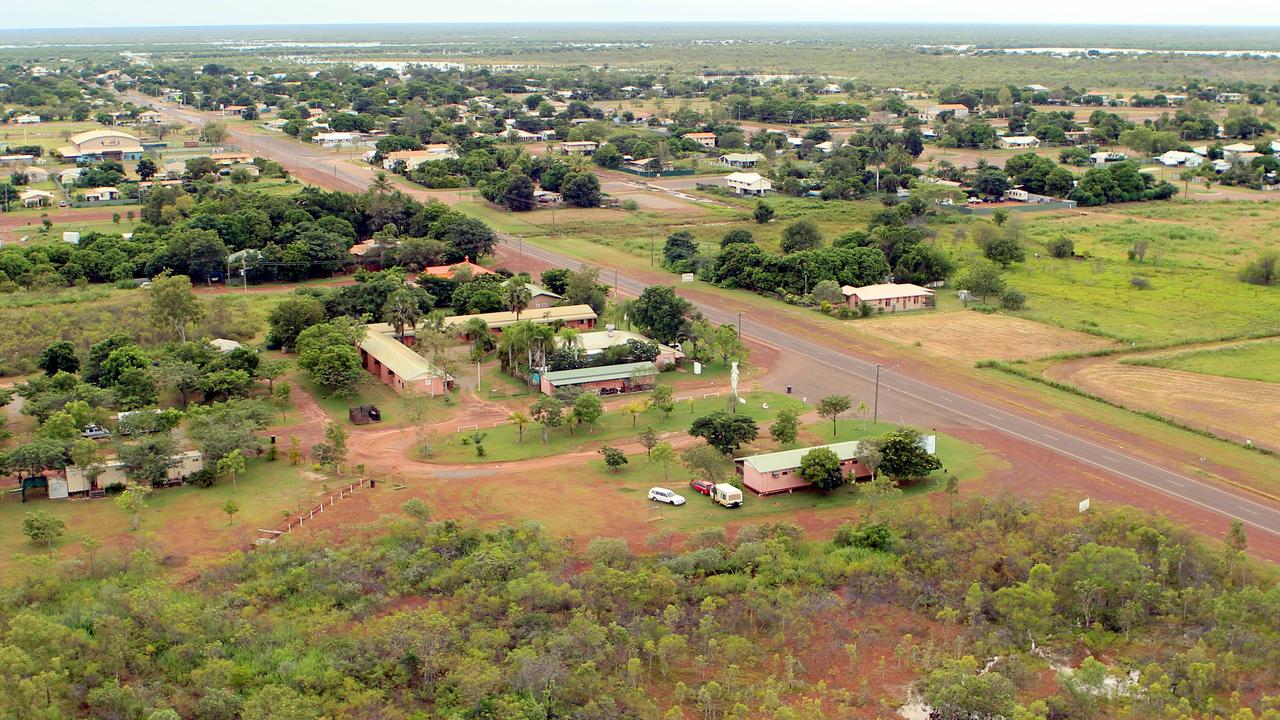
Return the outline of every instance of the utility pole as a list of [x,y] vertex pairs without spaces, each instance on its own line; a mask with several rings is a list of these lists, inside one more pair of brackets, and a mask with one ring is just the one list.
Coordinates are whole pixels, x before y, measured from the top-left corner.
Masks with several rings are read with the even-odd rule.
[[741,342],[742,336],[742,312],[737,312],[737,337],[739,342]]
[[[880,382],[880,376],[882,364],[876,363],[876,368],[875,389],[873,409],[873,424],[878,422],[878,401]],[[895,365],[885,370],[886,372],[898,367],[900,365]]]

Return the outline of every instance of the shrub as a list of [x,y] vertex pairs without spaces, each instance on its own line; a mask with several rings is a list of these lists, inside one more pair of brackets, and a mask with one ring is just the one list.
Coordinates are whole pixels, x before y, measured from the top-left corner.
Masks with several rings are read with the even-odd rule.
[[1009,287],[1004,290],[1001,296],[1001,308],[1008,310],[1022,310],[1025,306],[1026,298],[1026,294],[1017,288]]
[[1050,241],[1047,245],[1047,249],[1051,256],[1057,258],[1069,258],[1074,256],[1074,241],[1064,236]]
[[206,468],[202,468],[188,475],[188,483],[201,487],[209,487],[213,485],[216,480],[216,475],[213,470]]
[[1129,284],[1132,288],[1140,290],[1146,290],[1151,289],[1151,283],[1148,278],[1138,275],[1134,275],[1129,279]]
[[888,526],[881,523],[855,525],[847,522],[838,527],[832,542],[838,547],[855,547],[882,551],[890,549],[893,545],[894,537]]

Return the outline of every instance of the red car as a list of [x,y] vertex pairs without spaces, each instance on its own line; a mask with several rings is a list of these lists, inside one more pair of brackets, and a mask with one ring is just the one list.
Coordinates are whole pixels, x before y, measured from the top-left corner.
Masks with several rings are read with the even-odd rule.
[[700,479],[695,479],[690,481],[690,487],[697,492],[707,496],[711,496],[715,484],[708,481]]

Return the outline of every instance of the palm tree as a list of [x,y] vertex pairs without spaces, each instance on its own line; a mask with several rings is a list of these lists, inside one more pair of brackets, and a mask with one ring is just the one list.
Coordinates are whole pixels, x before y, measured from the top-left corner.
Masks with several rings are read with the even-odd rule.
[[505,300],[509,311],[513,312],[518,321],[522,311],[528,307],[532,299],[531,292],[526,284],[516,279],[512,279],[507,283]]
[[561,328],[556,334],[563,344],[565,346],[570,348],[575,360],[578,359],[580,329],[566,326]]
[[[536,347],[538,351],[538,360],[537,367],[545,372],[548,347],[554,345],[555,331],[549,324],[536,324],[530,323],[531,327],[529,335],[529,351]],[[531,356],[530,367],[534,366]]]
[[1190,201],[1189,190],[1189,183],[1196,178],[1196,170],[1189,168],[1187,168],[1182,170],[1179,176],[1184,183],[1184,201]]
[[380,195],[390,192],[392,188],[392,183],[387,173],[383,171],[379,171],[375,175],[370,185],[370,191]]
[[901,175],[906,169],[910,167],[914,159],[902,144],[894,144],[887,151],[885,162],[896,174]]
[[403,343],[406,327],[414,327],[423,314],[416,299],[410,291],[404,288],[400,288],[391,293],[382,309],[384,320],[395,328],[398,337]]
[[508,421],[517,426],[518,432],[518,442],[523,442],[523,431],[526,425],[530,422],[530,418],[523,412],[517,410],[512,412],[508,417]]

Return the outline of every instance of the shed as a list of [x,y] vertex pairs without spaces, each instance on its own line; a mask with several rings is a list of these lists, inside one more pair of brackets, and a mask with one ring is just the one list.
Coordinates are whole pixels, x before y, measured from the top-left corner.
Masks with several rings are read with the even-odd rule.
[[593,390],[604,395],[650,390],[656,385],[657,369],[653,362],[639,362],[543,373],[540,382],[541,392],[552,396],[557,388],[575,386],[581,387],[585,391]]

